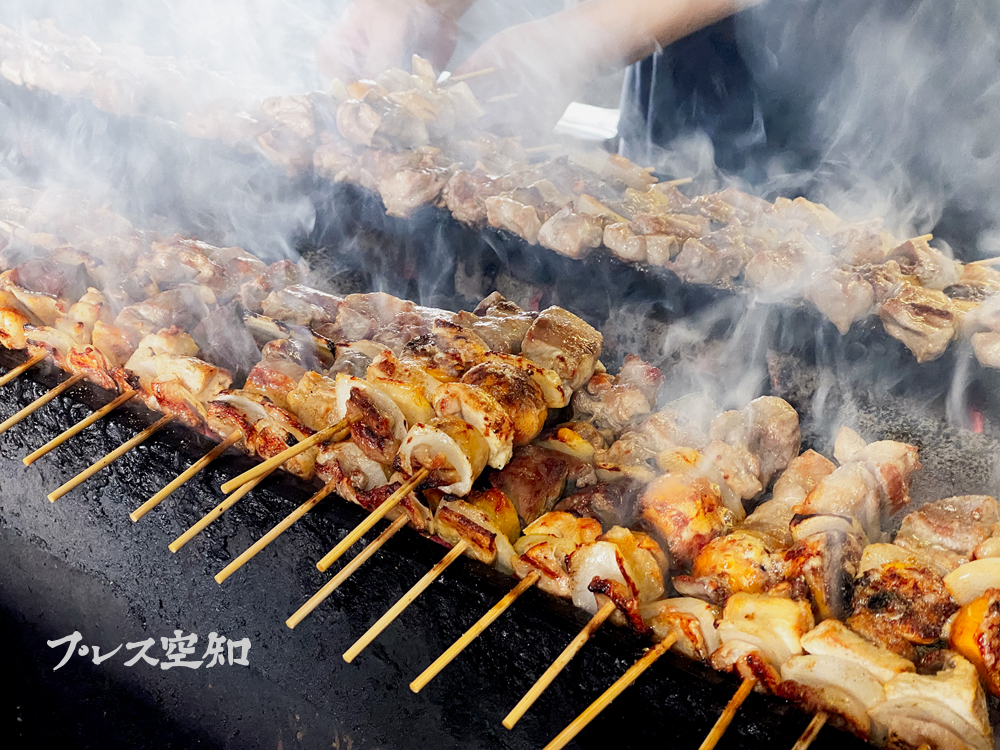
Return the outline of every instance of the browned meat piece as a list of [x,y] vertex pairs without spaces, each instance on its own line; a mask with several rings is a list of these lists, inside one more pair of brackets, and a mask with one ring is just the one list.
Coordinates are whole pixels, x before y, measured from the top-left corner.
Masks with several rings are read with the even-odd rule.
[[481,225],[487,221],[486,199],[497,195],[503,190],[498,180],[478,171],[457,170],[448,180],[443,190],[443,196],[448,209],[456,220],[470,225]]
[[378,183],[378,190],[388,215],[403,218],[409,217],[415,209],[425,205],[435,205],[447,180],[448,173],[442,169],[421,168],[409,170],[402,170],[382,178]]
[[538,233],[538,244],[566,256],[576,259],[584,257],[592,250],[600,246],[603,238],[603,227],[599,218],[590,215],[574,212],[569,205],[558,211],[541,226]]
[[676,237],[680,240],[703,237],[709,233],[710,223],[707,218],[685,214],[651,213],[637,213],[632,216],[630,223],[630,230],[639,235],[668,235]]
[[936,290],[943,290],[959,282],[962,274],[962,265],[935,248],[931,247],[925,237],[908,240],[892,250],[888,257],[898,262],[904,274],[915,276],[924,288]]
[[529,445],[515,449],[512,458],[501,471],[490,473],[490,482],[493,487],[500,490],[511,500],[523,522],[528,525],[550,510],[563,493],[569,469],[569,458],[561,453]]
[[647,261],[647,254],[646,237],[633,233],[627,222],[617,222],[608,224],[604,229],[603,236],[603,244],[615,255],[623,260],[640,263]]
[[674,580],[675,588],[682,594],[699,598],[722,605],[734,592],[763,593],[783,580],[784,570],[784,559],[782,553],[766,538],[756,532],[738,529],[731,533],[713,539],[700,550],[693,562],[690,575],[677,576]]
[[979,362],[984,366],[994,368],[1000,368],[1000,332],[991,332],[979,332],[972,335],[971,340],[975,354]]
[[503,353],[518,354],[521,350],[521,343],[538,314],[524,311],[514,303],[507,300],[498,292],[494,292],[479,303],[472,313],[460,312],[455,317],[455,323],[470,328],[486,342],[491,351]]
[[994,498],[987,496],[963,496],[947,498],[927,504],[904,517],[894,543],[906,549],[928,553],[950,571],[971,559],[973,550],[992,535],[993,528],[1000,522],[1000,505]]
[[264,315],[292,325],[309,326],[335,320],[342,298],[299,284],[295,284],[270,293],[262,302],[262,311]]
[[634,355],[627,355],[619,375],[613,376],[606,373],[597,373],[587,383],[586,387],[577,391],[573,397],[575,419],[591,422],[600,429],[609,429],[614,434],[619,434],[637,418],[649,414],[655,403],[659,388],[666,380],[661,371]]
[[472,330],[446,320],[434,320],[432,332],[412,339],[404,347],[401,357],[420,363],[430,375],[444,382],[454,381],[459,379],[469,370],[483,360],[488,350],[486,343]]
[[202,319],[207,316],[216,303],[215,295],[205,286],[184,284],[169,290],[156,294],[145,301],[123,308],[115,319],[114,326],[127,334],[135,345],[144,336],[172,326],[187,330],[193,330]]
[[71,302],[76,301],[86,293],[88,287],[86,266],[79,264],[71,265],[44,258],[28,260],[18,265],[10,274],[9,278],[11,283],[28,291],[62,299]]
[[578,516],[593,518],[599,521],[604,529],[614,526],[632,527],[638,519],[637,501],[643,489],[643,484],[628,479],[620,481],[599,484],[586,488],[564,498],[555,507],[555,511],[566,511]]
[[952,303],[942,292],[925,289],[905,282],[896,295],[886,300],[880,308],[880,316],[887,332],[904,343],[920,363],[935,359],[942,355],[955,334],[955,317]]
[[853,323],[866,317],[875,311],[875,293],[871,284],[858,272],[840,268],[820,270],[812,276],[806,289],[805,296],[824,315],[837,327],[841,334],[846,334]]
[[580,318],[559,307],[550,307],[539,314],[526,334],[522,344],[522,355],[544,368],[555,371],[567,386],[574,390],[584,385],[594,374],[602,350],[603,338],[599,332]]
[[718,489],[703,477],[681,477],[666,475],[658,478],[647,488],[640,501],[641,512],[644,523],[668,548],[673,559],[679,567],[688,567],[703,547],[713,539],[726,533],[731,529],[731,515],[724,506]]
[[355,100],[347,100],[337,107],[336,122],[338,130],[343,137],[353,143],[365,146],[371,146],[376,133],[382,125],[382,117],[373,107],[366,103]]
[[313,104],[308,95],[291,95],[289,96],[277,96],[265,98],[260,104],[262,113],[290,131],[297,137],[303,139],[311,139],[316,131]]
[[841,219],[825,205],[812,202],[802,197],[791,200],[780,197],[775,200],[770,213],[784,220],[801,222],[828,234],[837,230],[843,223]]
[[693,207],[701,214],[720,224],[728,224],[732,223],[749,224],[757,221],[772,210],[772,205],[763,199],[732,188],[727,188],[718,192],[696,197],[692,201]]
[[883,229],[881,219],[841,225],[839,229],[831,235],[835,250],[844,262],[849,265],[878,264],[885,261],[890,250],[896,241]]
[[506,195],[499,195],[485,198],[484,202],[486,209],[487,219],[490,226],[507,230],[522,238],[531,244],[537,244],[539,231],[543,223],[534,207],[520,202]]
[[954,300],[981,301],[1000,293],[1000,271],[985,265],[975,265],[970,263],[963,266],[959,280],[947,290],[948,296]]
[[742,499],[747,500],[754,498],[762,492],[763,488],[760,477],[760,459],[746,448],[731,446],[720,441],[713,441],[703,450],[703,455],[711,461],[720,471],[723,479]]
[[757,251],[758,242],[739,231],[725,229],[705,236],[689,238],[683,241],[680,252],[669,267],[683,280],[691,283],[710,284],[734,278],[742,272],[745,265]]
[[837,531],[828,531],[810,535],[794,544],[784,555],[784,574],[793,587],[802,588],[812,603],[817,619],[841,619],[851,610],[854,582],[859,569],[862,549],[857,537]]
[[746,448],[757,457],[760,463],[760,479],[762,486],[766,487],[775,473],[785,468],[798,455],[801,439],[798,416],[794,409],[784,400],[776,397],[763,396],[750,402],[741,412],[729,411],[722,413],[712,421],[710,435],[713,440],[718,440],[736,448]]
[[513,442],[515,446],[527,445],[540,433],[548,413],[545,397],[541,389],[535,382],[528,371],[498,358],[485,361],[469,369],[462,377],[461,382],[474,386],[491,395],[513,420],[514,428]]
[[914,644],[929,645],[942,638],[942,628],[949,617],[959,609],[940,577],[926,569],[898,563],[891,563],[866,571],[858,581],[853,598],[853,614],[845,621],[850,627],[871,641],[912,660],[916,654]]
[[353,442],[370,458],[383,465],[390,465],[399,449],[400,443],[395,434],[389,417],[383,414],[376,403],[363,389],[355,388],[350,390],[350,396],[346,403],[346,418],[352,420],[350,428]]

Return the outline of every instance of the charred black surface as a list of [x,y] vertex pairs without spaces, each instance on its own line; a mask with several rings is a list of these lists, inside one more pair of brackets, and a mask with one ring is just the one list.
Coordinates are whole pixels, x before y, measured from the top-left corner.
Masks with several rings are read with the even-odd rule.
[[[119,411],[26,469],[19,458],[106,400],[107,394],[81,386],[0,437],[0,528],[6,568],[0,580],[0,625],[19,686],[19,699],[2,713],[2,732],[18,747],[61,741],[76,747],[379,748],[535,748],[542,746],[632,663],[648,643],[615,628],[603,628],[513,731],[503,729],[499,721],[585,622],[583,613],[537,592],[530,592],[418,696],[406,685],[508,589],[512,581],[463,557],[353,664],[344,663],[339,655],[443,554],[443,548],[404,530],[294,631],[283,620],[330,577],[316,572],[314,562],[362,518],[362,511],[335,498],[328,499],[220,587],[211,576],[305,498],[311,489],[284,477],[253,493],[174,556],[165,545],[219,501],[218,485],[250,463],[240,456],[225,457],[135,525],[126,515],[209,447],[207,442],[182,429],[166,430],[56,503],[47,503],[44,494],[126,439],[154,417],[141,411]],[[668,654],[581,735],[576,747],[646,747],[667,742],[674,747],[697,747],[737,685],[735,680]],[[64,649],[49,649],[44,642],[81,631],[84,643],[110,650],[122,643],[172,636],[174,629],[197,633],[201,650],[210,631],[252,641],[249,669],[236,666],[164,671],[141,663],[127,669],[118,655],[99,665],[80,655],[54,673]],[[778,699],[752,695],[723,742],[728,747],[791,746],[809,718]],[[59,379],[41,371],[4,387],[0,417],[5,417]],[[862,746],[835,731],[824,730],[815,747]],[[0,362],[5,368],[18,358],[3,351]]]

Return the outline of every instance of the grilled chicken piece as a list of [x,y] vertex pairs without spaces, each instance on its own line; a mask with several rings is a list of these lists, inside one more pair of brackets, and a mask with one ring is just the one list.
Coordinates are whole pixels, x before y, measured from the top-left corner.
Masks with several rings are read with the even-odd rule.
[[382,177],[378,183],[378,190],[388,215],[406,219],[418,208],[425,205],[436,205],[450,175],[447,169],[434,163],[433,157],[424,156],[415,168],[397,171]]
[[386,484],[388,480],[385,466],[367,457],[357,445],[350,441],[336,443],[325,443],[320,446],[315,462],[316,473],[324,483],[336,482],[337,494],[353,502],[358,502],[357,492],[369,492]]
[[698,599],[686,597],[675,597],[647,603],[641,606],[640,611],[647,625],[651,628],[656,639],[661,640],[672,633],[677,633],[677,640],[673,648],[691,659],[705,661],[722,645],[716,631],[716,623],[720,615],[718,608]]
[[861,463],[851,463],[842,466],[820,482],[809,494],[803,502],[795,506],[794,511],[797,515],[808,516],[818,515],[839,516],[857,520],[864,532],[868,540],[877,541],[881,539],[879,485],[875,476]]
[[943,750],[956,750],[970,748],[977,750],[992,750],[993,739],[984,692],[977,676],[975,667],[961,656],[946,651],[946,663],[943,669],[932,675],[919,675],[905,672],[898,675],[885,684],[885,701],[869,711],[872,721],[883,728],[886,744],[891,747],[916,748],[924,744]]
[[24,308],[14,295],[5,291],[0,291],[0,342],[6,349],[17,350],[25,349],[27,345],[25,333],[25,327],[31,325],[41,326],[42,322]]
[[[387,346],[398,354],[403,347],[414,338],[430,332],[433,316],[428,320],[422,309],[410,301],[400,299],[384,293],[348,294],[340,304],[335,322],[327,331],[321,326],[318,331],[334,341],[355,341],[363,339],[372,339]],[[447,318],[447,314],[439,314],[435,317]]]
[[675,237],[682,241],[691,238],[699,238],[708,234],[710,229],[710,221],[704,217],[689,214],[647,213],[640,212],[632,214],[629,226],[636,235],[667,235]]
[[216,305],[216,297],[209,288],[201,285],[182,284],[174,288],[155,294],[144,301],[123,308],[114,320],[114,326],[126,333],[136,346],[142,337],[173,326],[186,330],[193,330],[198,324]]
[[591,422],[600,429],[610,430],[613,434],[619,434],[637,418],[649,414],[656,403],[656,395],[666,378],[659,369],[645,362],[635,355],[627,355],[618,376],[612,376],[606,373],[597,373],[590,378],[585,387],[577,391],[573,396],[574,415],[577,420]]
[[499,358],[491,358],[467,371],[460,382],[489,394],[510,417],[513,424],[513,446],[527,445],[541,432],[548,414],[546,402],[543,392],[528,370]]
[[801,637],[801,645],[806,652],[813,655],[835,657],[852,661],[861,666],[875,678],[879,683],[884,684],[897,675],[907,672],[914,672],[915,667],[912,662],[886,649],[873,644],[858,635],[840,621],[833,619],[827,619]]
[[191,337],[173,328],[143,337],[121,372],[115,372],[115,378],[122,388],[131,387],[132,377],[137,378],[141,397],[149,408],[176,416],[187,425],[196,428],[202,424],[206,415],[206,404],[231,384],[232,378],[228,372],[196,358],[198,348]]
[[926,238],[913,238],[901,244],[889,253],[888,258],[897,261],[904,274],[916,277],[923,288],[934,290],[943,290],[959,282],[963,268],[962,264],[947,256],[939,250],[930,246]]
[[492,486],[502,491],[512,502],[519,516],[526,524],[530,524],[551,510],[565,489],[571,461],[563,454],[533,445],[515,448],[511,460],[498,472],[491,472],[489,478]]
[[942,567],[950,571],[967,562],[972,558],[974,550],[991,536],[993,529],[1000,521],[1000,503],[990,496],[963,496],[949,498],[926,504],[919,509],[906,515],[893,543],[905,549],[929,555]]
[[482,338],[492,352],[515,354],[519,354],[521,350],[521,343],[538,314],[524,311],[514,303],[507,300],[498,292],[493,292],[479,303],[472,313],[462,312],[457,315],[455,321],[461,325],[471,329]]
[[865,445],[863,440],[852,429],[844,427],[839,431],[835,445],[835,457],[844,465],[853,462],[861,463],[873,474],[877,481],[879,490],[882,516],[886,518],[898,512],[910,502],[909,491],[913,478],[913,473],[920,469],[918,450],[915,446],[897,441],[878,441]]
[[371,360],[367,367],[365,378],[369,381],[378,385],[397,405],[410,425],[431,420],[436,416],[429,399],[441,383],[430,376],[418,365],[398,360],[390,351],[385,350]]
[[897,293],[885,300],[878,311],[888,334],[904,343],[921,364],[941,356],[955,335],[955,312],[951,300],[941,292],[904,283]]
[[404,347],[401,357],[419,362],[430,375],[443,382],[458,381],[467,371],[482,361],[488,350],[486,343],[472,330],[443,319],[436,319],[430,333],[413,338]]
[[[339,402],[336,381],[313,371],[304,371],[294,388],[285,393],[284,400],[289,410],[312,429],[318,431],[342,421],[346,415],[344,406]],[[265,390],[262,386],[259,390]]]
[[824,711],[834,719],[833,723],[866,740],[871,737],[871,721],[867,713],[885,700],[885,692],[881,683],[866,669],[851,659],[836,656],[807,654],[792,657],[780,667],[782,681],[775,690],[781,696],[795,701],[806,710],[812,712]]
[[506,194],[501,194],[487,197],[483,201],[486,211],[486,217],[490,226],[506,230],[522,238],[530,244],[538,244],[538,234],[542,226],[542,222],[535,207],[521,202]]
[[297,351],[290,341],[280,339],[268,343],[262,351],[262,358],[249,372],[244,386],[246,390],[267,397],[280,408],[289,409],[288,394],[295,390],[306,371],[300,362]]
[[986,687],[995,695],[1000,697],[1000,587],[988,590],[981,596],[965,604],[951,623],[949,638],[951,648],[969,660],[977,669]]
[[[263,396],[241,390],[224,390],[206,405],[206,423],[214,433],[225,438],[237,429],[242,437],[240,442],[250,455],[266,459],[279,454],[293,444],[314,433],[291,414],[277,407]],[[315,473],[315,464],[319,448],[310,448],[285,462],[282,467],[305,480],[312,479]]]
[[762,486],[766,487],[775,473],[785,468],[798,455],[801,439],[797,413],[785,400],[776,397],[764,396],[751,401],[741,412],[724,412],[713,420],[710,429],[711,438],[725,443],[735,448],[745,448],[757,457],[760,463],[760,473],[759,480]]
[[916,653],[913,644],[930,644],[940,639],[945,622],[959,607],[952,598],[940,577],[926,569],[900,563],[889,563],[879,568],[867,570],[859,579],[854,593],[853,614],[845,621],[849,626],[871,641],[907,658],[913,659]]
[[785,562],[780,549],[772,545],[768,539],[753,531],[738,529],[730,533],[713,539],[700,550],[693,561],[690,574],[674,577],[674,586],[680,593],[722,605],[734,592],[763,593],[781,582],[784,578]]
[[647,246],[646,237],[633,232],[627,222],[620,221],[613,223],[609,223],[604,227],[602,240],[604,245],[616,256],[626,261],[640,263],[647,261]]
[[512,544],[520,534],[520,527],[513,506],[501,491],[492,489],[484,492],[472,492],[466,500],[443,498],[435,515],[435,532],[445,541],[453,545],[464,539],[470,545],[467,554],[480,561],[495,566],[506,574],[512,573],[511,561],[515,554]]
[[851,600],[855,580],[858,574],[862,552],[861,543],[857,534],[838,530],[824,530],[798,539],[784,554],[783,573],[792,586],[802,591],[811,601],[818,619],[841,618],[851,611]]
[[733,514],[724,505],[718,488],[703,477],[679,477],[665,474],[650,484],[640,501],[643,521],[665,544],[678,567],[688,568],[702,548],[713,539],[728,532],[733,524]]
[[842,335],[846,335],[854,323],[865,318],[876,311],[875,292],[870,282],[860,273],[854,270],[842,268],[823,268],[812,275],[806,288],[805,298],[833,323]]
[[489,447],[484,436],[463,420],[451,416],[413,425],[409,430],[399,450],[399,465],[402,471],[411,476],[422,467],[431,472],[427,482],[446,493],[461,497],[471,492],[472,484],[486,466],[489,456]]
[[576,550],[586,545],[594,543],[601,532],[600,524],[593,519],[575,517],[568,513],[558,512],[549,512],[528,525],[513,547],[516,555],[511,561],[514,572],[519,578],[524,578],[533,570],[539,571],[541,577],[537,585],[543,591],[562,598],[570,598],[573,590],[573,579],[567,567],[567,561]]
[[342,298],[301,285],[295,284],[270,293],[262,303],[262,314],[291,325],[313,326],[322,322],[330,322],[336,319]]
[[594,518],[600,522],[603,527],[619,526],[632,527],[638,519],[637,510],[637,502],[642,490],[642,484],[626,479],[621,481],[597,484],[583,489],[560,500],[553,510],[570,512],[579,516]]
[[511,417],[488,391],[465,383],[446,383],[436,390],[432,402],[435,411],[439,417],[456,416],[461,418],[478,430],[485,438],[489,447],[489,465],[497,469],[502,469],[511,458],[515,431],[515,425]]
[[550,307],[539,314],[527,332],[522,343],[522,355],[542,367],[556,372],[568,388],[575,390],[584,385],[593,375],[597,367],[602,348],[603,338],[599,332],[580,318],[561,308]]
[[390,392],[376,384],[340,373],[335,379],[335,394],[338,413],[349,420],[352,440],[371,458],[385,465],[390,465],[407,433],[407,424],[403,413],[393,400]]
[[458,170],[451,175],[443,189],[443,197],[448,209],[456,220],[471,225],[483,225],[487,220],[486,199],[497,195],[503,190],[500,181],[479,171]]
[[537,240],[540,245],[570,258],[579,259],[584,257],[601,245],[604,232],[601,220],[594,216],[576,212],[569,206],[565,206],[552,216],[539,228]]

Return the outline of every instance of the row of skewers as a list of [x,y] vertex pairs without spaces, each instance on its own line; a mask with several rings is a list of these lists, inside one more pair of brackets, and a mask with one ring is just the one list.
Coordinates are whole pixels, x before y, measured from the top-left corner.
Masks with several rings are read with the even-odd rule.
[[[121,393],[114,401],[24,459],[36,460],[125,401],[137,397],[164,417],[49,496],[54,501],[173,419],[222,440],[217,447],[131,515],[137,520],[232,444],[266,461],[223,485],[227,498],[169,546],[175,552],[280,466],[305,479],[319,476],[326,485],[215,577],[220,583],[329,494],[338,493],[372,513],[317,564],[325,571],[384,516],[393,520],[385,531],[287,621],[293,628],[393,534],[408,525],[452,546],[442,560],[344,654],[350,662],[462,553],[519,577],[520,583],[410,686],[417,691],[532,585],[591,611],[593,619],[504,721],[511,728],[599,626],[608,619],[652,635],[659,643],[551,745],[559,747],[671,646],[745,679],[723,722],[755,686],[800,701],[816,714],[811,731],[829,719],[880,745],[990,748],[991,734],[983,686],[1000,695],[1000,508],[992,498],[950,498],[908,515],[893,544],[884,543],[883,522],[908,504],[910,479],[919,466],[915,448],[892,440],[869,444],[845,429],[833,449],[839,467],[811,450],[801,454],[797,415],[786,402],[765,396],[739,410],[713,415],[683,400],[654,412],[662,374],[634,357],[613,377],[600,365],[601,334],[565,310],[525,311],[493,294],[471,314],[432,310],[384,295],[336,297],[302,285],[302,270],[286,261],[268,267],[240,248],[216,248],[193,240],[149,238],[105,210],[84,207],[42,233],[39,194],[7,185],[0,208],[9,245],[2,250],[0,338],[7,348],[28,350],[30,358],[3,381],[48,357],[72,376],[0,426],[3,431],[84,378]],[[248,363],[235,354],[241,339],[254,353],[242,388],[232,389],[234,372]],[[226,340],[230,351],[199,345],[181,326],[190,326],[202,341]],[[769,497],[747,516],[743,502],[761,498],[776,477]],[[130,256],[101,250],[133,248]],[[721,723],[704,747],[719,740]],[[209,359],[225,357],[232,371]],[[97,236],[110,225],[119,235]]]
[[[930,244],[930,235],[903,240],[885,231],[879,220],[847,222],[824,206],[800,198],[765,201],[732,188],[691,198],[678,190],[684,179],[661,183],[648,171],[616,155],[559,157],[532,164],[533,151],[511,138],[500,138],[474,128],[483,111],[466,80],[440,79],[428,63],[415,56],[411,73],[392,68],[371,81],[335,82],[329,93],[277,96],[238,105],[226,96],[184,108],[183,124],[188,134],[259,152],[293,175],[311,169],[324,178],[357,184],[379,194],[389,215],[405,217],[421,206],[443,206],[459,221],[477,227],[491,225],[575,259],[602,248],[626,262],[668,267],[687,283],[745,287],[763,301],[806,301],[844,333],[873,315],[922,362],[940,357],[954,341],[968,341],[980,363],[1000,368],[1000,274],[983,261],[964,265]],[[86,96],[108,110],[101,82],[117,83],[125,65],[97,63],[105,57],[114,62],[120,54],[97,47],[90,39],[59,33],[51,22],[39,22],[18,33],[0,28],[0,73],[10,81],[65,96]],[[126,79],[140,81],[147,76],[150,93],[161,89],[149,69],[173,70],[174,95],[197,87],[184,86],[173,62],[150,57],[144,65],[132,66]]]

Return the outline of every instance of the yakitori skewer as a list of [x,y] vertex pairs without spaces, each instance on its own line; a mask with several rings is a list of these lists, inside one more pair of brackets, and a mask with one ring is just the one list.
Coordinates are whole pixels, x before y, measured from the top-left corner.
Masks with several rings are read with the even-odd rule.
[[547,688],[556,677],[575,656],[586,643],[593,634],[615,610],[615,604],[609,601],[604,604],[556,659],[540,677],[504,719],[502,723],[507,729],[511,729]]
[[677,639],[677,633],[670,633],[649,650],[612,685],[546,746],[543,750],[560,750],[564,747],[583,729],[640,676],[661,656],[668,651]]
[[222,485],[221,490],[227,494],[256,478],[270,473],[291,458],[320,443],[332,440],[343,439],[343,434],[351,428],[348,420],[343,420],[335,424],[325,428],[250,469]]
[[698,750],[712,750],[722,737],[738,710],[757,684],[757,680],[753,678],[746,678],[742,683],[733,697],[728,703],[710,732],[700,746]]
[[224,581],[264,548],[336,489],[336,482],[328,482],[327,484],[292,512],[250,547],[214,576],[215,581],[220,584]]
[[810,746],[825,724],[828,718],[828,714],[824,711],[820,711],[815,714],[802,734],[791,750],[806,750]]
[[540,572],[532,571],[519,582],[516,587],[509,592],[488,611],[471,627],[416,678],[410,684],[410,689],[415,693],[419,692],[424,687],[452,661],[478,636],[513,604],[524,592],[533,587],[540,577]]
[[409,522],[408,516],[402,515],[394,521],[371,543],[360,552],[342,569],[287,620],[286,625],[293,630],[297,625],[323,601],[393,536]]
[[55,437],[23,459],[24,465],[29,465],[96,422],[105,416],[133,398],[138,392],[134,390],[127,390],[107,404],[86,417],[82,420]]
[[7,419],[0,423],[0,433],[4,432],[73,386],[86,376],[83,374],[75,374],[66,380],[60,383],[27,405]]
[[167,497],[211,463],[230,447],[240,440],[242,436],[239,431],[235,431],[214,447],[203,457],[197,461],[129,515],[133,522],[137,521],[154,508]]
[[350,663],[389,625],[437,578],[470,546],[467,541],[461,540],[426,574],[408,591],[343,654],[344,661]]
[[163,416],[151,425],[143,430],[79,474],[74,477],[52,492],[47,496],[50,502],[54,502],[132,449],[139,445],[173,420],[175,416],[167,414]]
[[2,376],[0,376],[0,387],[12,381],[45,359],[47,355],[43,352],[32,356],[22,364],[16,366]]
[[241,486],[206,514],[176,539],[167,546],[174,554],[198,534],[267,478],[277,467],[252,479]]
[[418,485],[429,475],[429,470],[421,468],[374,510],[337,545],[317,563],[317,568],[322,572],[335,562],[382,518],[400,502]]

